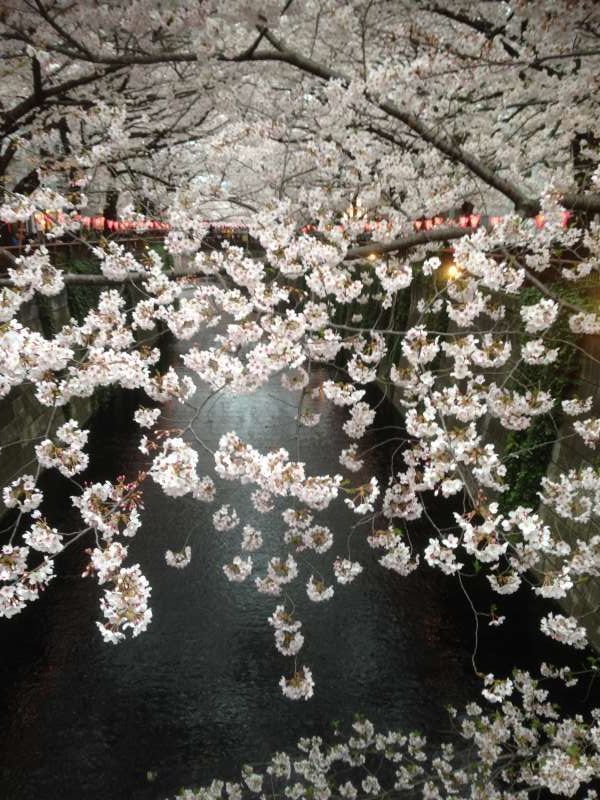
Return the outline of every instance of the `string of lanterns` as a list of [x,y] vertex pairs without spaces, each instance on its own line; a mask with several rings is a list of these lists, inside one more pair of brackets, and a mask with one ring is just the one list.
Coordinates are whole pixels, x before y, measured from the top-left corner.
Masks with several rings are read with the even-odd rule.
[[[84,230],[100,232],[108,231],[113,232],[152,231],[167,232],[172,228],[169,223],[156,219],[139,217],[134,219],[109,219],[102,215],[77,215],[70,217],[61,212],[51,211],[33,213],[30,223],[33,232],[48,232],[54,227],[74,220],[78,222]],[[492,228],[500,223],[505,218],[501,216],[486,216],[479,214],[470,214],[452,218],[437,216],[414,220],[412,224],[415,231],[427,231],[442,226],[457,226],[461,228],[475,230],[482,225]],[[238,233],[247,233],[247,227],[241,223],[225,223],[206,221],[206,225],[215,232],[223,236],[234,235]],[[365,222],[364,227],[365,234],[390,229],[390,223],[383,221]],[[535,226],[540,229],[546,224],[544,214],[538,214],[534,219]],[[561,214],[563,227],[567,227],[572,216],[572,212],[564,211]],[[300,233],[309,233],[317,231],[317,226],[307,225],[300,229]]]
[[[487,227],[494,227],[503,221],[504,216],[499,215],[489,216],[478,214],[470,214],[450,218],[438,216],[413,220],[412,224],[415,231],[428,230],[443,226],[457,226],[464,229],[470,228],[474,230],[483,225]],[[365,222],[364,227],[365,232],[375,232],[392,228],[388,221],[379,221],[377,222]],[[569,211],[561,211],[561,223],[563,227],[567,227],[573,214]],[[542,213],[533,217],[536,228],[540,229],[544,227],[546,219]],[[313,225],[307,225],[300,229],[303,234],[319,230]],[[344,229],[341,223],[338,227]]]

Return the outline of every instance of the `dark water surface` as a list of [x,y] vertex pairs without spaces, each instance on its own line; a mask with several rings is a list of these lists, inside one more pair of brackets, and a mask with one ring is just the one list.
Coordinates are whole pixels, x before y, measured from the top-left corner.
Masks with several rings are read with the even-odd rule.
[[[446,727],[443,705],[471,700],[477,690],[470,661],[473,639],[473,616],[457,585],[427,567],[404,579],[381,568],[365,540],[366,528],[353,533],[350,542],[352,556],[362,561],[366,569],[351,587],[339,587],[329,603],[311,604],[301,590],[313,569],[307,564],[301,565],[303,582],[293,591],[297,616],[302,620],[305,643],[298,660],[311,666],[316,683],[315,697],[307,703],[285,700],[277,684],[292,663],[274,650],[272,631],[265,621],[280,599],[258,595],[252,584],[232,585],[225,579],[220,566],[239,552],[240,529],[217,534],[209,518],[221,503],[234,503],[242,520],[262,530],[266,543],[280,542],[284,528],[279,514],[259,515],[248,502],[250,488],[219,481],[217,502],[211,506],[189,499],[167,499],[155,485],[148,486],[142,527],[131,544],[128,563],[139,562],[151,584],[154,619],[147,633],[118,645],[104,644],[93,622],[100,617],[97,582],[78,578],[86,561],[81,553],[67,552],[57,560],[59,574],[39,601],[11,621],[0,620],[0,799],[5,800],[153,800],[172,796],[179,787],[197,785],[217,776],[237,780],[241,763],[263,761],[276,749],[290,748],[302,735],[329,735],[333,719],[347,729],[357,711],[383,726],[418,729],[435,736]],[[289,396],[276,385],[244,398],[221,397],[209,402],[195,429],[212,448],[222,433],[231,429],[263,451],[278,445],[296,452],[294,413]],[[138,449],[140,430],[131,421],[133,398],[124,393],[93,419],[90,447],[94,472],[85,477],[96,480],[134,474],[147,463]],[[320,426],[302,431],[300,454],[311,474],[340,471],[335,455],[347,440],[339,428],[346,412],[323,402]],[[522,610],[491,644],[485,631],[481,663],[488,670],[492,661],[527,664],[541,647],[530,615]],[[68,483],[50,472],[44,478],[48,499],[45,508],[54,526],[75,529],[79,523],[67,503]],[[335,552],[347,553],[349,527],[358,519],[340,504],[318,517],[335,531]],[[164,549],[181,549],[189,534],[193,553],[191,565],[181,573],[164,564]],[[385,477],[395,444],[391,443],[370,451],[367,468]],[[166,407],[161,425],[183,426],[191,412],[172,403]],[[393,435],[388,429],[363,441],[374,446]],[[254,553],[255,573],[264,574],[265,557]],[[432,509],[439,521],[450,520],[448,510]],[[378,423],[390,424],[389,410],[382,411]],[[203,454],[201,472],[208,471],[210,456]],[[424,521],[421,535],[430,535]]]

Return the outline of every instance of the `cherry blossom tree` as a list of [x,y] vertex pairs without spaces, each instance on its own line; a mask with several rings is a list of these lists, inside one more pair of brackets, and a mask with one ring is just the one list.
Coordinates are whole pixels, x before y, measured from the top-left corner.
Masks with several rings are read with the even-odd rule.
[[[44,244],[11,256],[0,298],[1,393],[26,384],[49,415],[47,434],[35,445],[36,464],[3,489],[4,505],[17,510],[0,556],[0,614],[13,617],[52,579],[54,556],[77,542],[91,548],[88,572],[103,588],[98,629],[108,643],[142,633],[151,622],[150,589],[141,565],[129,563],[127,542],[140,528],[144,488],[152,480],[167,494],[215,504],[214,529],[239,534],[241,552],[220,568],[231,583],[253,580],[258,592],[276,597],[269,621],[277,650],[292,661],[279,686],[287,698],[308,700],[318,688],[300,654],[307,632],[286,602],[290,592],[301,591],[320,604],[359,580],[363,565],[351,557],[330,559],[328,574],[302,577],[305,553],[327,554],[335,538],[345,534],[322,525],[318,514],[336,502],[349,506],[384,567],[404,576],[425,565],[461,579],[474,568],[484,571],[493,597],[526,591],[568,603],[574,590],[600,574],[600,477],[593,461],[600,431],[596,385],[578,385],[572,376],[598,362],[594,344],[600,331],[595,292],[600,255],[599,55],[600,13],[595,2],[390,2],[386,0],[164,3],[139,0],[128,5],[19,0],[0,15],[4,47],[0,165],[4,176],[0,218],[10,224],[50,207],[64,212],[63,222],[49,234],[79,237],[79,213],[102,208],[107,191],[125,197],[130,211],[163,213],[170,226],[165,248],[186,262],[187,279],[177,278],[154,251],[142,258],[117,240],[90,243],[102,271],[93,280],[107,287],[87,316],[47,338],[20,322],[20,310],[36,296],[58,294],[75,277],[56,268]],[[353,797],[419,788],[423,796],[526,797],[542,789],[570,797],[597,775],[600,756],[598,711],[587,719],[557,716],[537,678],[520,673],[510,676],[482,675],[484,699],[493,712],[473,704],[457,722],[457,736],[471,745],[472,768],[449,748],[430,758],[421,739],[376,734],[368,723],[358,723],[354,738],[325,752],[320,741],[302,742],[293,784],[289,757],[276,755],[268,773],[287,782],[285,796]],[[256,512],[281,515],[286,529],[265,573],[255,574],[252,553],[265,547],[261,533],[220,501],[211,475],[198,474],[198,448],[207,448],[193,427],[174,432],[160,423],[160,404],[172,399],[188,405],[194,422],[205,410],[193,397],[199,384],[212,396],[254,392],[277,379],[297,404],[298,432],[320,423],[315,398],[347,409],[339,474],[319,475],[284,448],[262,453],[231,430],[212,453],[218,478],[252,485]],[[142,390],[149,399],[135,413],[148,466],[141,476],[83,486],[76,478],[88,467],[87,432],[74,418],[55,424],[70,399],[90,396],[103,385]],[[404,411],[403,450],[385,484],[365,472],[360,444],[376,417],[366,389],[376,382]],[[514,461],[532,448],[573,441],[588,454],[576,468],[539,477],[525,502],[512,483]],[[73,480],[81,528],[59,532],[46,517],[38,481],[42,469],[56,469]],[[588,608],[577,615],[550,610],[539,622],[544,634],[577,650],[587,647],[591,617]],[[203,243],[212,220],[243,221],[262,256],[229,245],[209,253]],[[160,350],[144,343],[159,323],[190,346],[181,358],[187,374],[158,368]],[[463,500],[449,528],[417,536],[412,522],[426,516],[433,495]],[[390,761],[391,784],[371,773],[331,789],[328,776],[337,763],[366,768],[373,753]],[[262,776],[246,770],[243,786],[218,784],[189,798],[262,792]],[[194,556],[194,543],[173,551],[165,541],[165,564],[182,570]],[[515,450],[514,433],[540,431],[543,439]],[[574,674],[545,665],[542,678],[572,682]],[[502,624],[502,614],[476,612],[477,623]],[[212,346],[198,348],[193,336],[214,329]],[[140,290],[132,308],[120,289],[132,283]],[[579,526],[580,535],[566,542],[566,524]]]

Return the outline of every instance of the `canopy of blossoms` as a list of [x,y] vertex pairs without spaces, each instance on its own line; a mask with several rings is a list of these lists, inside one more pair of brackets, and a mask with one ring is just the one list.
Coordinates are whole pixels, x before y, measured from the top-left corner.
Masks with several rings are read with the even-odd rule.
[[[101,586],[98,632],[109,644],[143,633],[151,622],[150,588],[141,565],[128,559],[128,541],[140,531],[145,486],[154,481],[166,494],[214,504],[214,536],[233,530],[240,550],[230,563],[215,565],[231,583],[250,581],[273,601],[264,623],[272,627],[274,648],[290,659],[279,689],[292,700],[308,700],[319,688],[301,651],[310,632],[294,614],[288,598],[304,591],[314,603],[327,602],[359,581],[363,565],[351,556],[331,558],[323,574],[306,573],[310,553],[327,554],[334,540],[349,533],[324,526],[318,514],[337,503],[347,505],[385,568],[402,575],[430,567],[457,578],[481,569],[501,610],[501,596],[523,591],[564,602],[538,620],[543,633],[571,648],[583,651],[597,622],[590,607],[577,615],[566,612],[572,592],[600,575],[600,475],[594,459],[600,433],[597,385],[573,378],[597,366],[600,179],[600,9],[593,0],[479,2],[258,0],[104,3],[16,0],[0,14],[3,49],[0,140],[0,221],[14,227],[51,208],[59,222],[25,249],[3,248],[6,267],[0,290],[0,396],[26,386],[47,413],[47,432],[34,443],[34,464],[3,488],[3,504],[14,511],[0,554],[0,616],[11,617],[36,600],[54,575],[54,557],[68,547],[89,548],[87,574]],[[267,771],[284,782],[286,798],[348,796],[419,790],[424,797],[526,797],[543,789],[568,797],[593,780],[600,764],[600,716],[560,717],[532,675],[482,676],[485,709],[474,704],[456,719],[457,738],[470,746],[468,762],[450,747],[430,758],[423,742],[399,733],[379,735],[364,721],[348,742],[328,750],[317,740],[302,743],[299,761],[278,754]],[[208,448],[192,425],[206,410],[194,397],[198,386],[209,387],[210,396],[253,393],[275,378],[297,406],[297,434],[319,423],[319,402],[343,407],[346,440],[336,474],[319,474],[284,448],[262,452],[230,430],[212,453],[215,476],[252,487],[256,512],[280,515],[283,535],[265,570],[255,570],[252,553],[265,548],[261,534],[219,499],[212,476],[198,473],[198,448]],[[57,296],[75,277],[54,264],[48,242],[61,237],[85,241],[82,218],[102,211],[110,195],[123,220],[160,219],[167,252],[186,264],[184,279],[154,250],[142,256],[112,234],[89,243],[102,287],[97,307],[49,337],[25,325],[22,310],[38,296]],[[78,480],[88,465],[86,428],[63,413],[66,405],[108,386],[140,390],[146,397],[134,415],[148,468],[136,477],[89,484]],[[541,476],[526,502],[512,502],[511,463],[520,453],[501,444],[532,429],[548,431],[539,447],[567,441],[586,453],[577,468]],[[364,469],[360,442],[375,420],[370,384],[393,396],[405,415],[401,454],[383,483]],[[39,478],[45,468],[70,477],[80,526],[58,531],[46,516]],[[244,224],[260,253],[229,245],[210,251],[202,245],[212,221]],[[411,522],[424,518],[432,496],[454,499],[452,526],[416,536]],[[186,371],[159,370],[160,346],[146,341],[158,328],[189,344],[181,359]],[[331,788],[330,773],[339,762],[359,771],[380,753],[391,764],[387,785],[370,771]],[[241,784],[218,785],[183,797],[261,794],[263,777],[250,769]],[[190,408],[190,426],[177,432],[159,423],[160,405],[169,400]],[[182,570],[194,556],[194,543],[165,541],[165,565]],[[542,678],[572,682],[573,674],[545,665]],[[502,624],[502,613],[475,613],[477,624]],[[475,229],[453,222],[474,211],[484,222]],[[193,336],[211,329],[212,345],[199,349]],[[330,366],[329,378],[314,385],[315,367]],[[580,532],[566,541],[565,525]],[[135,303],[123,290],[135,284]]]

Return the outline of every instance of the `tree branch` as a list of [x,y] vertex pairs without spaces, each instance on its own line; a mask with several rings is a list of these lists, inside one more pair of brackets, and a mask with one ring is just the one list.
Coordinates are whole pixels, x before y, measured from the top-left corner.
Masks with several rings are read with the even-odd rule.
[[[503,178],[473,155],[448,139],[441,136],[415,116],[387,101],[380,102],[366,91],[365,96],[370,102],[388,115],[400,121],[416,133],[424,140],[433,146],[452,160],[461,163],[490,186],[497,190],[512,201],[519,212],[531,215],[539,212],[539,202],[525,194],[521,189]],[[275,52],[256,51],[248,60],[272,60],[287,63],[307,73],[326,80],[339,80],[347,86],[352,82],[346,75],[331,69],[289,49],[267,30],[265,37],[275,47]]]
[[[367,258],[372,255],[381,255],[388,253],[405,251],[423,244],[449,241],[463,237],[470,234],[472,230],[455,227],[434,228],[429,231],[422,231],[387,242],[373,242],[364,246],[348,249],[343,261],[350,261]],[[66,286],[89,286],[120,285],[130,281],[146,280],[148,276],[143,273],[131,273],[124,279],[108,278],[101,274],[78,274],[65,272],[63,275]],[[199,271],[187,271],[181,274],[169,272],[168,277],[172,279],[191,277],[203,274]],[[0,277],[0,286],[12,287],[14,283],[10,278]],[[14,263],[15,257],[5,249],[0,249],[0,254],[8,255]],[[241,201],[232,201],[244,206]]]
[[471,234],[473,230],[456,227],[441,227],[426,231],[422,231],[388,242],[374,242],[367,245],[349,249],[346,254],[344,260],[348,261],[366,258],[371,255],[380,255],[393,252],[400,252],[423,244],[458,239]]
[[600,194],[594,193],[579,194],[575,193],[568,193],[564,195],[560,201],[561,205],[570,210],[577,211],[581,211],[591,213],[596,213],[600,212]]
[[69,80],[57,85],[46,88],[32,94],[12,109],[4,113],[3,129],[6,134],[17,120],[35,108],[41,106],[47,99],[61,94],[103,78],[112,73],[116,72],[123,67],[119,66],[113,66],[81,77]]

